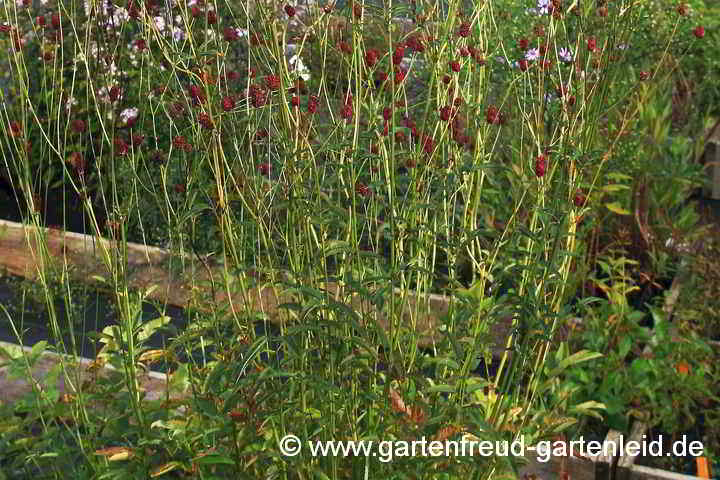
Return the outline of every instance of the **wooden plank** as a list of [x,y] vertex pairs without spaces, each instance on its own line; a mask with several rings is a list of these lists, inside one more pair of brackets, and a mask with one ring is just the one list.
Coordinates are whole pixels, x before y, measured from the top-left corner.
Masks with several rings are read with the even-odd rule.
[[559,478],[569,478],[573,480],[612,480],[617,462],[620,445],[620,441],[621,433],[611,429],[605,437],[603,448],[601,452],[595,455],[584,455],[580,452],[570,451],[570,445],[565,449],[573,454],[566,457],[552,457],[552,462],[556,465]]
[[[156,287],[147,297],[183,308],[209,309],[213,306],[227,308],[228,314],[247,314],[261,312],[273,323],[279,324],[288,321],[290,313],[282,305],[298,301],[291,288],[280,285],[258,285],[250,287],[250,279],[243,275],[233,275],[208,258],[202,262],[188,255],[181,257],[163,249],[128,242],[124,252],[121,243],[94,236],[24,225],[18,223],[0,220],[0,268],[5,267],[8,273],[36,280],[45,259],[39,252],[44,238],[52,264],[45,267],[61,269],[66,265],[68,274],[77,281],[88,282],[98,277],[109,283],[113,281],[112,271],[121,273],[130,289],[147,289],[152,286]],[[405,294],[396,289],[393,299],[399,306],[402,324],[419,333],[419,346],[431,346],[438,337],[438,327],[449,313],[451,297],[437,294]],[[342,302],[361,314],[364,322],[372,318],[387,331],[390,327],[387,302],[381,311],[367,299],[336,282],[321,282],[321,286],[332,300]],[[504,317],[494,324],[491,334],[494,342],[493,353],[498,356],[503,355],[506,341],[512,329],[512,317]],[[370,285],[368,289],[377,291],[382,285]],[[222,279],[227,277],[229,286],[226,290]],[[128,262],[121,260],[126,253]]]
[[720,140],[711,140],[706,144],[702,162],[708,171],[709,185],[705,190],[705,195],[709,198],[716,200],[720,200]]
[[626,448],[621,454],[617,465],[615,479],[618,480],[630,480],[632,477],[632,470],[638,457],[629,454],[627,446],[629,442],[635,442],[639,445],[648,429],[648,425],[646,423],[639,421],[635,421],[632,426],[628,441],[624,443]]
[[643,466],[633,465],[630,479],[633,480],[698,480],[698,477],[672,472],[665,470]]
[[[102,376],[118,375],[119,373],[110,365],[86,358],[69,356],[46,351],[35,361],[29,370],[21,369],[25,374],[18,378],[13,376],[9,366],[13,359],[22,358],[30,353],[31,347],[22,346],[5,342],[0,342],[0,399],[0,404],[11,404],[17,401],[35,389],[42,392],[54,387],[61,395],[76,395],[81,391],[85,391],[90,387],[92,380]],[[185,396],[185,392],[171,389],[168,384],[168,377],[163,373],[139,370],[138,380],[141,391],[145,392],[144,398],[149,401],[166,399],[175,400]],[[53,385],[48,385],[48,377],[51,371],[57,368],[62,360],[65,366],[65,374],[59,374]]]

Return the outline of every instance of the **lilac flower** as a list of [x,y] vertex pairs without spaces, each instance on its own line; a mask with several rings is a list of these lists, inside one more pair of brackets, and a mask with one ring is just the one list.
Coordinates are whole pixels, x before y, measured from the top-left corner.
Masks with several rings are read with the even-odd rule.
[[537,3],[537,10],[538,15],[545,15],[549,13],[549,0],[538,0]]
[[529,61],[533,61],[538,59],[539,57],[539,49],[537,48],[532,48],[527,51],[525,55],[525,59]]
[[181,41],[185,39],[185,33],[181,28],[177,27],[173,27],[172,32],[172,37],[175,42],[177,42]]
[[113,13],[113,20],[115,25],[119,25],[128,21],[130,18],[128,11],[124,8],[118,6]]
[[165,20],[163,17],[159,16],[155,17],[154,17],[153,21],[155,26],[159,31],[163,31],[164,30],[166,25]]
[[131,120],[137,119],[138,115],[138,108],[126,108],[120,113],[120,117],[123,123],[127,123]]
[[572,50],[562,47],[559,53],[559,57],[565,62],[572,62],[573,60]]

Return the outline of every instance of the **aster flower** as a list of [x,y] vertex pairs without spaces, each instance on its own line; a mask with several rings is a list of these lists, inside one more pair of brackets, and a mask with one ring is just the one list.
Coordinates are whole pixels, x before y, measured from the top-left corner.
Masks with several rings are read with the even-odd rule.
[[178,42],[179,42],[185,39],[185,33],[181,28],[177,27],[173,27],[172,32],[172,37],[173,41]]
[[563,47],[560,51],[559,53],[559,57],[565,62],[572,62],[573,60],[573,55],[571,50]]
[[539,57],[539,49],[536,48],[532,48],[527,51],[525,55],[525,59],[528,61],[533,61],[538,59]]
[[129,21],[130,17],[129,12],[125,8],[121,7],[115,7],[112,16],[112,20],[108,22],[108,26],[113,26],[117,27],[128,21]]
[[536,11],[538,15],[545,15],[549,13],[549,0],[538,0],[537,2],[537,6]]
[[166,25],[165,20],[163,17],[159,16],[153,18],[153,22],[158,31],[162,31],[164,30]]

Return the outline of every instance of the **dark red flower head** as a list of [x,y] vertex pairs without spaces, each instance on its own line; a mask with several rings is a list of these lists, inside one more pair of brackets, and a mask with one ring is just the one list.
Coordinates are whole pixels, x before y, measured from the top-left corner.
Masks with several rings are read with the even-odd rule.
[[397,65],[401,63],[403,59],[404,55],[404,45],[398,45],[395,49],[392,58],[392,64]]
[[222,100],[222,107],[225,112],[228,112],[232,110],[235,106],[235,102],[232,96],[225,96]]
[[538,178],[542,178],[545,174],[547,169],[547,157],[541,154],[536,157],[535,162],[535,173]]
[[284,10],[288,16],[289,17],[291,18],[295,16],[296,13],[296,9],[292,6],[288,4],[286,4],[284,8]]
[[406,46],[410,48],[419,53],[423,53],[425,50],[425,44],[423,38],[418,34],[410,36],[406,42]]
[[693,30],[693,34],[694,34],[696,38],[700,39],[704,37],[705,33],[705,30],[703,26],[698,26]]
[[352,47],[345,41],[340,41],[338,45],[339,50],[343,53],[347,55],[351,54],[352,52]]
[[501,116],[499,111],[497,107],[491,104],[487,109],[486,114],[486,119],[489,124],[501,124]]
[[76,133],[82,133],[85,131],[86,125],[84,121],[80,119],[74,119],[72,123],[72,130]]
[[255,108],[261,107],[265,105],[267,100],[267,94],[264,89],[256,85],[251,85],[250,90],[250,95],[252,98],[252,103]]
[[121,156],[125,156],[128,152],[129,148],[127,144],[124,139],[117,137],[115,139],[114,137],[115,154]]
[[355,186],[355,192],[359,195],[360,195],[364,197],[369,197],[372,193],[371,189],[366,185],[360,182],[357,182]]
[[319,104],[319,100],[317,96],[313,95],[311,95],[308,100],[308,105],[307,107],[308,113],[314,114],[316,111]]
[[447,122],[450,120],[451,116],[452,110],[450,106],[445,106],[440,109],[440,117],[443,121]]
[[11,121],[9,125],[11,133],[12,136],[15,137],[20,136],[22,132],[22,128],[21,124],[17,121]]
[[268,75],[265,79],[265,83],[268,89],[272,91],[278,90],[280,88],[281,80],[280,82],[280,77],[276,75]]
[[585,205],[586,201],[586,195],[580,190],[578,190],[575,194],[573,201],[573,202],[576,207],[581,207]]
[[352,103],[348,102],[346,102],[341,109],[341,115],[346,121],[348,123],[352,120],[353,114],[353,108]]
[[191,98],[194,102],[200,103],[204,103],[204,93],[202,89],[197,85],[190,85],[188,88],[188,92]]
[[432,137],[425,135],[423,139],[423,149],[426,154],[431,154],[433,150],[434,146],[434,141]]
[[257,168],[261,175],[269,175],[271,171],[271,164],[269,163],[260,163]]
[[466,38],[470,35],[471,24],[468,22],[463,22],[459,27],[457,33],[457,35],[461,37]]
[[365,57],[365,62],[368,67],[368,68],[372,68],[377,62],[379,55],[378,51],[374,49],[370,49],[366,52]]
[[595,37],[591,37],[587,39],[587,47],[589,51],[593,52],[597,50],[597,42]]
[[185,137],[181,136],[175,136],[172,141],[172,143],[175,148],[182,149],[186,143]]
[[209,130],[213,130],[214,129],[214,125],[212,120],[210,116],[206,113],[202,113],[198,114],[198,121],[202,127],[203,127]]
[[228,26],[224,28],[223,32],[224,38],[227,42],[231,42],[235,41],[239,39],[239,35],[236,29]]
[[109,97],[112,103],[118,100],[121,94],[121,91],[119,87],[115,85],[110,88],[109,93]]

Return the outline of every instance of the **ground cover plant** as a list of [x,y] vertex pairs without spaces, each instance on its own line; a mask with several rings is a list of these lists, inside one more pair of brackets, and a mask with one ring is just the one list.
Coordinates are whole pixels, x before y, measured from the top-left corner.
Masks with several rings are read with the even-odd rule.
[[[525,438],[527,444],[565,432],[585,416],[601,418],[606,406],[596,397],[583,398],[574,368],[601,355],[585,348],[571,350],[565,340],[581,294],[630,218],[637,218],[641,250],[617,249],[617,257],[634,256],[655,274],[678,258],[654,247],[694,227],[682,201],[699,174],[686,164],[700,143],[666,127],[670,119],[652,108],[654,100],[670,98],[668,81],[718,69],[698,59],[717,30],[703,19],[704,3],[599,2],[475,3],[302,4],[188,1],[68,2],[3,2],[0,18],[0,47],[7,53],[2,94],[3,185],[30,225],[44,226],[51,191],[82,207],[87,232],[119,241],[101,252],[111,277],[100,285],[112,295],[118,324],[95,334],[103,348],[98,360],[116,366],[120,375],[80,385],[72,396],[46,386],[16,405],[4,405],[0,467],[12,478],[228,478],[490,478],[514,469],[517,461],[502,457],[397,457],[391,463],[364,456],[282,456],[277,442],[290,433],[302,440],[446,440],[468,435],[484,440]],[[144,342],[155,330],[167,328],[166,316],[143,324],[140,313],[148,293],[127,287],[127,241],[162,246],[223,268],[222,278],[212,278],[212,295],[197,294],[187,307],[193,320],[164,350],[149,349]],[[215,290],[238,295],[260,284],[292,296],[272,314],[215,301]],[[55,278],[69,292],[71,265],[46,261],[37,270],[53,336],[61,340],[63,328],[54,309]],[[137,382],[141,371],[154,363],[163,363],[180,398],[147,401]],[[433,319],[430,344],[417,345],[428,305],[410,300],[441,292],[451,298],[447,315]],[[668,151],[680,162],[655,185],[651,174]],[[714,97],[703,89],[703,111],[683,124],[704,124]],[[493,327],[511,319],[509,335],[493,346]],[[647,205],[665,205],[664,194],[675,210],[652,216]],[[20,373],[37,355],[7,359]],[[359,296],[374,308],[356,309],[350,296]],[[73,354],[73,347],[58,341],[54,348]],[[504,353],[493,361],[493,347]]]

